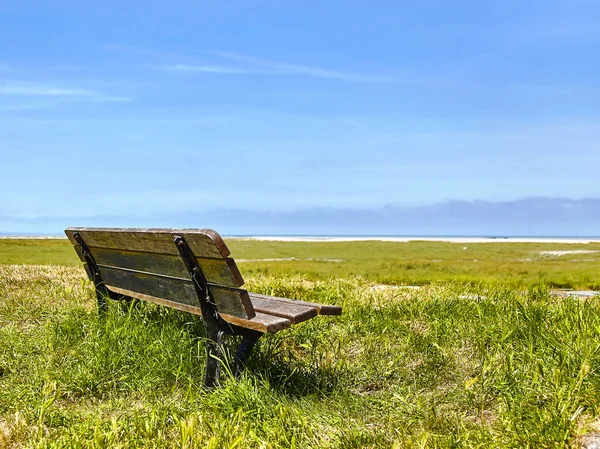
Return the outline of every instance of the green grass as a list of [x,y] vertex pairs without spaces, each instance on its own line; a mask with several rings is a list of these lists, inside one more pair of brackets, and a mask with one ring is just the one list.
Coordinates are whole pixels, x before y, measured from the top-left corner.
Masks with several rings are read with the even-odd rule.
[[342,305],[345,313],[340,317],[317,318],[261,340],[242,379],[236,380],[224,373],[221,387],[208,393],[200,387],[205,356],[202,326],[194,316],[143,303],[126,314],[113,304],[105,321],[98,320],[93,291],[81,268],[62,266],[0,266],[0,447],[210,447],[214,448],[505,447],[573,447],[579,436],[593,428],[599,415],[600,377],[600,299],[559,299],[550,295],[546,285],[533,285],[527,289],[493,283],[432,283],[418,290],[377,286],[362,278],[308,281],[305,277],[260,275],[249,277],[249,290]]
[[[243,274],[249,276],[265,274],[276,276],[294,274],[313,280],[322,280],[360,276],[377,283],[404,285],[422,285],[444,281],[501,283],[519,287],[545,284],[560,288],[600,289],[600,253],[574,254],[551,257],[542,255],[539,251],[564,250],[600,250],[600,243],[583,244],[535,243],[475,243],[471,244],[419,241],[405,243],[369,241],[347,242],[277,242],[228,239],[227,243]],[[42,240],[0,239],[0,263],[13,264],[51,264],[80,265],[76,255],[68,240]],[[263,259],[284,259],[274,261]]]
[[404,285],[421,285],[443,281],[478,282],[496,282],[518,286],[546,284],[561,288],[600,289],[600,253],[572,254],[553,257],[541,255],[539,251],[574,250],[600,250],[600,243],[585,244],[529,243],[456,243],[421,241],[403,242],[362,241],[356,242],[272,242],[233,240],[227,242],[234,256],[243,259],[295,258],[295,260],[244,262],[238,263],[243,273],[280,275],[296,274],[313,279],[322,279],[360,275],[373,282]]
[[0,264],[49,264],[78,266],[80,264],[79,259],[69,241],[65,239],[24,239],[0,238]]

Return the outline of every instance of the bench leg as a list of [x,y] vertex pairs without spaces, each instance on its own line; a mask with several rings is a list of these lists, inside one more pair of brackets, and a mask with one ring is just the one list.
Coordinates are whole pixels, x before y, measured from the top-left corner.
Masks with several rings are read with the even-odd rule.
[[[222,340],[225,333],[217,328],[208,325],[206,329],[208,338],[207,349],[207,357],[204,387],[208,389],[212,389],[217,385],[220,374],[220,366],[223,355],[222,346]],[[250,331],[244,333],[243,337],[234,357],[234,369],[233,373],[237,377],[242,373],[246,362],[252,350],[262,334],[262,332]]]
[[98,306],[98,313],[101,318],[105,317],[108,311],[108,297],[107,293],[98,288],[96,288],[96,294]]
[[235,377],[239,377],[245,367],[245,364],[252,350],[259,339],[263,334],[259,332],[249,332],[243,336],[243,338],[236,352],[234,359],[234,373]]
[[207,354],[206,369],[204,383],[204,387],[208,389],[214,388],[218,382],[220,374],[220,367],[222,355],[222,338],[225,333],[216,328],[209,329],[210,325],[206,327],[208,340],[207,345]]
[[96,285],[96,294],[98,306],[98,312],[100,317],[105,317],[108,311],[109,305],[109,299],[111,299],[119,302],[122,311],[127,312],[131,306],[132,302],[136,303],[139,301],[133,298],[122,295],[119,295],[111,292],[102,284],[98,284],[100,285]]

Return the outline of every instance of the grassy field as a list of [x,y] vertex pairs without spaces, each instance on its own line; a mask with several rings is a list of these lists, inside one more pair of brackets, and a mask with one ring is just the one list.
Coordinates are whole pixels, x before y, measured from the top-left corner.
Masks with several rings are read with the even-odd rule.
[[22,239],[2,238],[0,241],[0,264],[44,264],[67,265],[78,266],[80,262],[69,241],[65,239]]
[[[240,262],[249,290],[343,306],[343,316],[317,318],[261,340],[242,379],[236,380],[224,372],[220,388],[207,393],[201,387],[205,357],[203,330],[198,317],[144,303],[125,313],[113,304],[105,321],[98,320],[94,291],[66,241],[0,241],[0,261],[27,265],[0,264],[0,447],[107,448],[120,447],[247,448],[562,447],[575,447],[584,435],[600,429],[600,297],[584,299],[556,298],[542,281],[568,269],[574,285],[580,286],[579,273],[589,273],[588,286],[594,286],[594,262],[572,262],[573,258],[594,260],[594,253],[553,257],[539,255],[539,251],[580,249],[578,245],[502,244],[457,245],[426,242],[407,244],[352,243],[334,244],[228,241],[234,256],[244,259],[343,259],[348,262],[304,260]],[[419,277],[406,268],[397,279],[391,266],[382,278],[377,271],[381,253],[402,267],[412,257],[446,261],[443,281],[436,281],[436,272],[425,268]],[[505,278],[492,276],[507,261],[537,257],[541,264],[530,262],[531,271]],[[425,284],[419,289],[380,284],[384,281]],[[483,267],[467,264],[469,250],[484,262]],[[462,259],[465,277],[451,275]],[[328,278],[338,270],[343,276]]]
[[[233,240],[228,243],[235,257],[255,261],[239,263],[242,273],[283,275],[292,273],[313,279],[327,279],[333,277],[350,277],[358,275],[377,283],[405,285],[420,285],[444,281],[504,283],[517,286],[543,284],[564,288],[600,289],[600,243],[585,244],[529,243],[451,243],[431,241],[395,242],[368,241],[324,243],[286,242],[272,242]],[[598,253],[577,253],[554,256],[544,255],[543,251],[598,251]],[[294,260],[256,261],[271,258],[294,258]]]
[[[276,276],[296,274],[311,280],[321,280],[352,277],[358,275],[373,282],[402,285],[421,285],[443,281],[503,283],[518,286],[525,286],[545,284],[561,288],[600,289],[600,243],[582,244],[542,243],[456,243],[417,241],[404,243],[373,241],[343,242],[287,242],[228,239],[227,243],[243,275],[271,274]],[[0,239],[0,264],[47,264],[78,265],[79,261],[69,242],[63,239]],[[543,251],[583,251],[599,252],[566,254],[558,256],[545,255]]]

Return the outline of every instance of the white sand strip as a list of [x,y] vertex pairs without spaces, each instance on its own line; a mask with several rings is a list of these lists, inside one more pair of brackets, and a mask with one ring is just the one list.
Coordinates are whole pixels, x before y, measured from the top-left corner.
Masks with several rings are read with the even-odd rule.
[[596,253],[600,252],[600,250],[558,250],[556,251],[539,251],[539,254],[543,256],[557,257],[565,255],[578,254],[585,254]]
[[67,237],[58,235],[56,236],[27,236],[17,235],[19,236],[13,235],[3,235],[5,236],[0,236],[0,239],[67,239]]
[[331,237],[309,236],[250,236],[246,237],[225,237],[232,240],[261,241],[303,242],[344,242],[367,241],[403,242],[424,241],[441,242],[458,243],[462,244],[467,243],[552,243],[579,244],[600,243],[600,238],[573,238],[521,237],[501,237],[497,238],[487,237],[386,237]]

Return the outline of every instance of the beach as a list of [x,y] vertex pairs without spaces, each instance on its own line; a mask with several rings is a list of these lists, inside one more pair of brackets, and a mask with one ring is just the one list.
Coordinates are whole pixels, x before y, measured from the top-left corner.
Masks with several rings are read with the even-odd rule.
[[364,241],[404,242],[421,241],[443,242],[464,244],[469,243],[553,243],[576,244],[587,244],[600,242],[600,238],[559,237],[555,238],[551,237],[441,237],[419,236],[404,237],[366,236],[262,236],[252,236],[242,237],[237,236],[225,238],[237,240],[272,241],[297,242],[341,242]]

